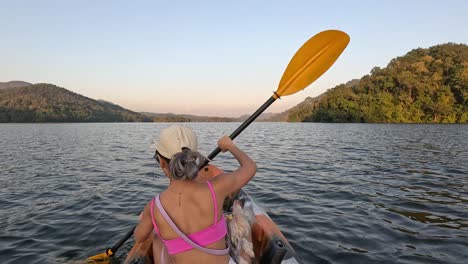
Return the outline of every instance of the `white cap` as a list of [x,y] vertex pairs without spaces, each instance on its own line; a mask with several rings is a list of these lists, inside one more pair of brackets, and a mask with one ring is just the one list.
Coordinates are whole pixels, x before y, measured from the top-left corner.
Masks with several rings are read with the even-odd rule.
[[198,143],[197,138],[194,132],[189,128],[184,126],[178,125],[173,125],[162,130],[159,136],[159,140],[155,144],[157,151],[163,156],[169,159],[171,159],[174,154],[181,152],[183,147],[187,147],[193,151],[197,151]]

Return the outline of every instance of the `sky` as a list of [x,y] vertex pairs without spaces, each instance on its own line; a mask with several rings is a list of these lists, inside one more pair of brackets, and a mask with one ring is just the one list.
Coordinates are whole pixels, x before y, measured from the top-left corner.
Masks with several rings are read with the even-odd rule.
[[238,116],[252,113],[269,98],[276,89],[287,64],[300,46],[312,36],[326,29],[339,29],[350,35],[350,44],[333,66],[321,77],[304,90],[275,102],[266,112],[281,112],[301,102],[307,97],[314,97],[337,85],[367,75],[373,67],[385,67],[391,59],[419,47],[425,48],[448,42],[468,44],[468,0],[429,0],[397,1],[371,0],[325,1],[112,1],[18,0],[14,1],[0,0],[0,82],[19,80],[35,83],[51,83],[94,99],[104,99],[135,111],[221,116]]

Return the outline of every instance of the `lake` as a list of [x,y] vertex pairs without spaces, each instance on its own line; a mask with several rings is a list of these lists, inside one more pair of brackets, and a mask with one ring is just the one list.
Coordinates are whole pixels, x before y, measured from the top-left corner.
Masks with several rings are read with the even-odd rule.
[[[468,125],[268,123],[254,123],[234,141],[257,162],[258,172],[252,181],[244,188],[269,214],[279,226],[304,263],[465,263],[468,258]],[[69,123],[63,124],[0,124],[0,263],[64,263],[100,253],[120,239],[138,220],[137,216],[148,201],[167,186],[168,181],[153,159],[152,138],[157,136],[161,129],[171,124],[159,123]],[[218,138],[235,130],[240,123],[187,123],[199,136],[199,151],[207,156],[214,148]],[[234,170],[237,164],[230,154],[222,153],[212,162],[225,170]],[[129,249],[132,241],[128,241],[118,253],[120,260]]]

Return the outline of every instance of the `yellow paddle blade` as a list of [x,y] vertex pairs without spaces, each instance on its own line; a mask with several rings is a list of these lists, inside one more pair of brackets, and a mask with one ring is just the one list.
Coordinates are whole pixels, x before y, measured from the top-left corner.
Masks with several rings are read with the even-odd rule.
[[308,40],[295,54],[288,65],[282,77],[276,92],[276,96],[284,96],[293,94],[305,88],[318,78],[330,68],[347,46],[350,40],[349,36],[344,32],[336,30],[328,30],[319,33]]
[[87,263],[91,264],[92,263],[98,263],[102,264],[109,263],[110,259],[109,260],[109,255],[107,253],[103,253],[101,254],[100,254],[87,258]]

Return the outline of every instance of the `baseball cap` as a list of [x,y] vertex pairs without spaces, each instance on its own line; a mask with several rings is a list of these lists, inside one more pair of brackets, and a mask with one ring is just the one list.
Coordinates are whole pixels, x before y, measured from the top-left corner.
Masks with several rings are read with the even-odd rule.
[[173,125],[166,128],[161,131],[159,138],[155,145],[158,152],[163,156],[167,158],[171,159],[174,154],[181,152],[183,147],[186,147],[194,151],[197,151],[198,145],[197,137],[193,131],[189,128],[184,126],[178,125]]

